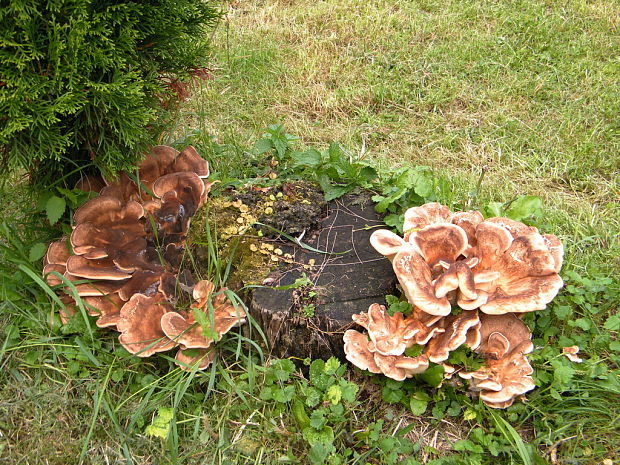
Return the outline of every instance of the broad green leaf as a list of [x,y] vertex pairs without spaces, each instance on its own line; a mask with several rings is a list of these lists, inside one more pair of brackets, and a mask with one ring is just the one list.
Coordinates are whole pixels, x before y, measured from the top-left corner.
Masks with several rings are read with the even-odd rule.
[[434,387],[438,387],[443,380],[444,368],[440,365],[434,365],[429,367],[426,371],[420,374],[420,378],[430,385]]
[[504,204],[500,202],[490,202],[490,203],[486,205],[485,210],[487,217],[499,217],[503,216],[503,210]]
[[125,370],[120,368],[116,368],[118,369],[113,370],[110,378],[116,383],[120,382],[123,378],[125,374]]
[[313,411],[310,417],[310,424],[314,429],[318,430],[322,429],[325,424],[326,420],[324,414],[325,416],[325,411],[322,409],[318,409]]
[[479,454],[485,453],[483,447],[468,440],[458,440],[453,444],[453,449],[457,451],[467,451]]
[[449,401],[440,401],[435,404],[431,411],[432,416],[437,419],[441,419],[445,417],[446,409],[449,403]]
[[421,197],[426,198],[430,197],[433,192],[434,185],[433,178],[429,173],[425,172],[419,174],[415,184],[414,192]]
[[[496,441],[490,441],[488,445],[487,446],[489,453],[495,457],[496,457],[500,454],[501,450],[501,448],[498,442]],[[544,462],[545,464],[548,462]]]
[[413,346],[406,348],[404,354],[409,357],[413,358],[419,356],[422,352],[424,348],[424,346],[416,344],[413,345]]
[[447,410],[447,414],[450,416],[454,417],[459,415],[462,409],[460,404],[455,400],[453,400],[450,405],[450,406]]
[[575,372],[573,368],[565,364],[563,360],[554,360],[550,362],[554,369],[554,381],[560,385],[565,386],[569,384]]
[[410,399],[409,405],[411,412],[415,415],[422,415],[426,411],[428,404],[428,400],[418,399],[412,396]]
[[309,444],[313,445],[321,443],[326,444],[330,444],[334,441],[334,437],[333,428],[327,426],[318,431],[311,427],[305,428],[302,432],[303,437]]
[[165,440],[170,432],[170,425],[173,419],[174,413],[173,409],[171,408],[160,407],[156,416],[153,420],[151,424],[146,427],[145,432],[146,436],[151,436],[158,437]]
[[340,166],[344,164],[349,164],[348,157],[344,152],[339,144],[333,141],[329,146],[328,151],[329,160],[333,166]]
[[351,190],[352,190],[352,186],[343,186],[337,185],[327,184],[321,186],[324,192],[324,199],[328,202],[343,196]]
[[314,378],[323,373],[325,365],[324,361],[320,359],[317,359],[312,362],[310,366],[310,371],[309,373],[310,377],[311,382]]
[[298,398],[293,404],[291,408],[293,414],[301,430],[310,426],[310,419],[307,414],[305,410],[304,406]]
[[320,391],[325,392],[329,386],[335,383],[335,378],[325,374],[325,363],[322,359],[314,360],[310,366],[310,380],[313,385]]
[[345,409],[344,405],[341,403],[337,403],[339,404],[330,404],[329,407],[329,414],[330,418],[339,417],[337,418],[343,417]]
[[306,166],[313,168],[320,166],[322,162],[322,157],[320,152],[315,149],[310,149],[303,152],[293,152],[291,155],[293,167]]
[[283,159],[287,149],[288,145],[286,141],[279,138],[273,138],[272,141],[273,145],[275,148],[278,155],[278,157],[281,161]]
[[306,400],[305,402],[308,407],[313,407],[317,405],[318,405],[321,400],[322,396],[321,392],[317,389],[313,387],[308,387],[305,394],[306,396]]
[[[78,202],[78,198],[76,194],[71,190],[59,187],[56,189],[67,199],[68,199],[71,204],[72,204],[74,208]],[[80,192],[82,191],[77,191]]]
[[341,389],[342,395],[342,399],[347,402],[351,403],[355,400],[359,387],[357,384],[341,379],[339,383]]
[[259,397],[261,400],[268,401],[273,399],[273,388],[270,386],[263,386],[259,394]]
[[278,381],[285,382],[289,379],[291,374],[295,371],[295,366],[293,362],[289,359],[280,359],[275,361],[271,364],[270,368],[273,374]]
[[341,364],[339,360],[338,359],[334,357],[330,357],[325,364],[324,368],[324,372],[327,374],[334,374]]
[[554,308],[554,312],[559,319],[564,320],[569,317],[572,313],[572,309],[570,306],[562,305],[563,306],[558,306]]
[[335,383],[335,378],[326,374],[322,373],[312,378],[312,384],[318,389],[324,392],[333,384]]
[[50,191],[46,191],[46,192],[41,193],[39,197],[37,199],[37,211],[44,211],[46,207],[46,205],[48,201],[53,195],[54,194]]
[[377,177],[377,173],[375,169],[373,167],[369,166],[365,166],[359,171],[358,176],[358,178],[363,181],[365,182],[369,182],[376,178]]
[[335,447],[331,444],[323,442],[319,442],[312,445],[308,455],[309,460],[312,465],[325,465],[328,457],[334,448]]
[[342,397],[342,391],[339,385],[335,385],[330,386],[327,391],[326,394],[326,399],[334,405],[339,404]]
[[30,262],[34,262],[38,260],[44,256],[46,254],[47,248],[46,244],[42,243],[36,243],[30,248],[29,255],[29,260]]
[[394,390],[398,390],[402,389],[403,385],[403,381],[398,381],[390,378],[386,378],[384,381],[387,388]]
[[55,224],[62,216],[64,214],[66,207],[66,203],[64,199],[56,196],[52,196],[47,200],[45,208],[47,217],[51,225]]
[[384,220],[385,224],[392,227],[397,229],[398,232],[402,234],[403,232],[404,215],[390,214],[384,218]]
[[386,212],[389,206],[398,200],[404,195],[408,192],[404,189],[399,189],[390,195],[386,197],[380,195],[376,195],[372,197],[372,201],[376,202],[375,209],[378,213],[382,213]]
[[520,197],[510,204],[510,206],[506,212],[506,216],[514,220],[519,221],[532,216],[538,216],[542,215],[542,199],[536,196],[526,195]]
[[476,418],[477,416],[476,412],[473,410],[467,407],[463,415],[463,419],[466,420],[472,420]]
[[382,397],[385,402],[391,403],[395,403],[400,402],[403,396],[403,391],[399,389],[397,390],[393,390],[389,388],[387,386],[382,389]]
[[273,388],[273,399],[281,403],[285,403],[290,402],[293,398],[295,394],[295,386],[290,385],[283,388]]
[[274,148],[272,143],[270,139],[264,138],[257,140],[254,146],[254,152],[258,155],[260,155]]
[[569,325],[575,327],[577,327],[585,331],[589,331],[591,329],[592,325],[591,320],[586,318],[579,318],[573,321],[569,321]]
[[617,315],[611,315],[605,322],[603,326],[606,329],[610,331],[616,331],[620,330],[620,315],[615,314]]
[[406,301],[402,301],[398,301],[388,305],[388,312],[392,317],[395,313],[399,312],[403,314],[404,315],[408,315],[411,311],[412,308],[410,303]]

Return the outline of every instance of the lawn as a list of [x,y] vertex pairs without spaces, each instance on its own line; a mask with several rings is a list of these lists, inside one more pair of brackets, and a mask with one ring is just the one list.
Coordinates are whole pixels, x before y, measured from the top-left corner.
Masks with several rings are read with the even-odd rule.
[[[164,143],[193,144],[210,160],[214,174],[223,180],[255,177],[260,156],[251,148],[270,124],[282,124],[288,133],[299,137],[293,148],[323,148],[337,140],[353,157],[375,165],[383,176],[399,166],[428,166],[443,185],[439,199],[455,208],[486,209],[494,202],[507,203],[522,195],[540,196],[545,207],[535,223],[543,232],[557,234],[565,245],[564,289],[549,308],[528,318],[537,349],[531,357],[539,387],[506,411],[492,411],[449,384],[438,390],[419,380],[398,384],[363,375],[356,369],[313,365],[348,393],[335,404],[344,407],[310,415],[309,420],[333,431],[332,449],[314,446],[299,430],[305,420],[300,411],[315,408],[309,388],[317,386],[286,362],[264,363],[268,353],[248,344],[244,335],[232,335],[223,343],[222,355],[210,369],[194,378],[173,369],[164,357],[142,360],[125,353],[111,333],[99,330],[92,336],[83,324],[60,328],[53,318],[58,309],[37,281],[41,266],[33,247],[60,235],[60,227],[51,228],[44,215],[32,213],[36,203],[16,182],[2,185],[4,228],[1,232],[0,271],[0,461],[13,464],[131,463],[135,464],[334,463],[422,463],[441,464],[514,463],[611,464],[620,459],[620,384],[617,304],[620,299],[620,129],[617,106],[620,101],[620,5],[614,1],[520,2],[432,1],[259,1],[231,2],[213,37],[214,53],[209,78],[196,86]],[[560,347],[574,344],[581,346],[584,362],[575,365],[560,355]],[[146,428],[158,422],[171,429],[161,437]]]

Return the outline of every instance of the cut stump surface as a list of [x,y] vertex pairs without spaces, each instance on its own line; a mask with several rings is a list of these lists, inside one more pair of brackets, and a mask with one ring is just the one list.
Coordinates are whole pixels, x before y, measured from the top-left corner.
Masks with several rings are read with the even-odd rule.
[[[389,261],[374,250],[369,241],[370,234],[378,227],[384,226],[382,219],[374,210],[371,199],[354,195],[348,195],[328,204],[327,216],[320,220],[319,228],[303,239],[303,243],[326,253],[313,252],[296,245],[281,247],[283,251],[294,256],[294,266],[288,265],[280,267],[270,274],[268,281],[272,287],[258,288],[251,293],[250,311],[265,332],[272,354],[278,357],[327,358],[334,356],[344,359],[342,336],[345,330],[354,325],[350,315],[366,311],[372,303],[384,303],[384,295],[395,293],[396,279]],[[305,274],[314,284],[313,288],[289,289],[274,289],[292,284]],[[314,316],[308,316],[304,309],[314,305]]]

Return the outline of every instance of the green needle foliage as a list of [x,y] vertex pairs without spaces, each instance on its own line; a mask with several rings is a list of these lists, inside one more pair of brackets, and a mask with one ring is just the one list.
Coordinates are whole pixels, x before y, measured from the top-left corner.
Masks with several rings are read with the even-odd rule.
[[34,182],[43,184],[54,176],[93,162],[106,173],[130,167],[144,148],[153,143],[171,113],[179,81],[194,74],[207,62],[208,29],[220,15],[212,3],[199,0],[128,1],[56,0],[4,0],[0,9],[0,169],[28,169]]

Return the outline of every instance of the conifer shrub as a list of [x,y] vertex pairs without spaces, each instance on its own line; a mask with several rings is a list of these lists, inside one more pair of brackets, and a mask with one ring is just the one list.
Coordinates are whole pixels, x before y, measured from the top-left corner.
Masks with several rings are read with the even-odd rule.
[[128,168],[158,136],[174,110],[174,85],[206,67],[209,32],[220,14],[214,4],[207,0],[155,0],[133,1],[91,0],[1,0],[0,5],[0,170],[26,169],[35,182],[68,173],[91,163],[106,173]]

